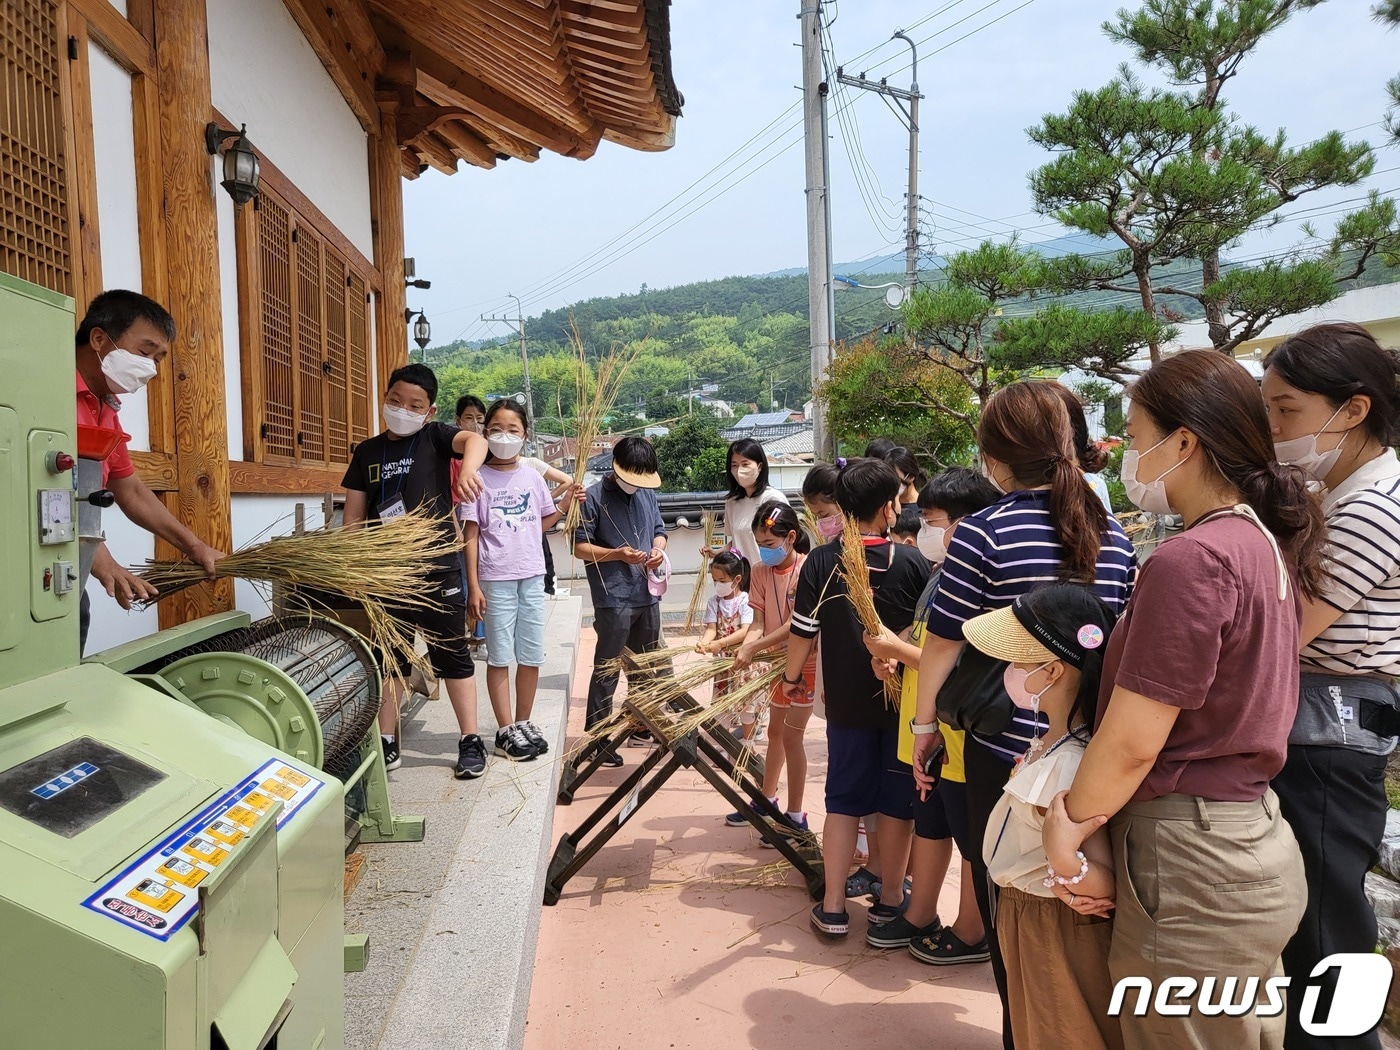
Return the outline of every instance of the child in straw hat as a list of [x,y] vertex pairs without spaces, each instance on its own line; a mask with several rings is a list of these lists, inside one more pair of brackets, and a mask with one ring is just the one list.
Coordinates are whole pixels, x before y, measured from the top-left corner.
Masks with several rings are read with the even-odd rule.
[[[1049,726],[1018,761],[991,815],[982,846],[990,877],[1000,888],[995,928],[1007,970],[1008,1013],[1015,1044],[1028,1047],[1057,1046],[1117,1048],[1123,1045],[1119,1022],[1107,1012],[1113,989],[1108,964],[1115,879],[1109,841],[1103,816],[1075,826],[1065,816],[1064,799],[1082,758],[1095,716],[1107,638],[1116,616],[1088,587],[1072,584],[1050,584],[1032,590],[1007,607],[972,618],[962,626],[967,643],[1008,665],[1003,676],[1007,692],[1016,707],[1046,716]],[[1087,897],[1095,914],[1079,914]]]

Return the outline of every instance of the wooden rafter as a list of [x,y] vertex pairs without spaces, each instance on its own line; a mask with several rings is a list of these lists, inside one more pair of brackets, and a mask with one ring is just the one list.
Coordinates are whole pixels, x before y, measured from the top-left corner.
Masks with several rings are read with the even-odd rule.
[[496,151],[486,142],[460,121],[448,121],[435,128],[435,134],[452,149],[454,153],[469,163],[482,168],[493,168],[497,161]]

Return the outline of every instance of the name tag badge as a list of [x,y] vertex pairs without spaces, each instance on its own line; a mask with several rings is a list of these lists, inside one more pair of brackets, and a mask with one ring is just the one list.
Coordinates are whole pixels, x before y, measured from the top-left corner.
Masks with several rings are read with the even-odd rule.
[[391,520],[406,515],[407,511],[402,497],[398,496],[378,507],[378,516],[381,521]]

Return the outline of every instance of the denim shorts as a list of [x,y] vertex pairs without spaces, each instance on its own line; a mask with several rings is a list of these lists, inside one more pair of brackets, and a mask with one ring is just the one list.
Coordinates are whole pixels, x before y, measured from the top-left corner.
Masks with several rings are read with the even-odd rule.
[[543,665],[545,657],[544,639],[546,616],[544,577],[540,575],[521,580],[501,581],[480,581],[486,601],[485,617],[488,666],[506,667],[513,662],[523,666],[538,667]]
[[911,767],[897,759],[898,731],[896,726],[880,728],[856,728],[831,725],[829,721],[827,727],[828,759],[825,796],[828,813],[857,817],[875,813],[899,820],[912,820],[914,785]]

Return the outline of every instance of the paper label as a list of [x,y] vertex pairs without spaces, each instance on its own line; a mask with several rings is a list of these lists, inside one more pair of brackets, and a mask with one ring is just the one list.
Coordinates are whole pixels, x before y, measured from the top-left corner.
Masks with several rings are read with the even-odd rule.
[[195,888],[234,856],[258,821],[265,819],[275,798],[284,802],[275,822],[280,830],[327,782],[293,768],[280,759],[272,759],[225,793],[84,901],[84,906],[156,939],[166,941],[193,917],[199,901]]

